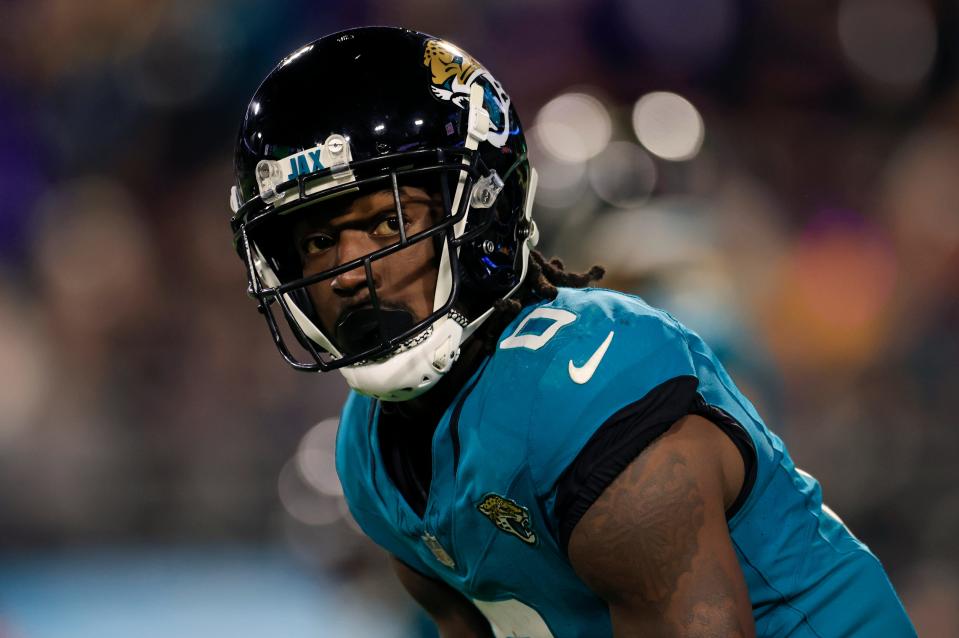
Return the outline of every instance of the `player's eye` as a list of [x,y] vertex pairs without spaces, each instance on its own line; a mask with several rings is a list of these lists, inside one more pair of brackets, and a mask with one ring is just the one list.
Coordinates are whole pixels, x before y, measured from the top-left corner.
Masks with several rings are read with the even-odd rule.
[[[398,216],[394,214],[381,219],[377,225],[373,229],[371,233],[373,236],[380,237],[385,237],[397,235],[399,232],[400,225]],[[406,225],[409,226],[409,222],[407,221]]]
[[324,251],[333,246],[334,242],[333,238],[328,235],[318,233],[305,237],[301,242],[300,249],[302,254],[306,256],[316,255]]

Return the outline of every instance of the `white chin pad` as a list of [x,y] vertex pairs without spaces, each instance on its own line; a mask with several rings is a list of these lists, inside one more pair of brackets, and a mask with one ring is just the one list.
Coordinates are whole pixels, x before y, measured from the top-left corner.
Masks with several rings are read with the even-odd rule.
[[350,387],[358,392],[385,401],[405,401],[419,396],[435,385],[449,370],[459,355],[464,327],[447,315],[438,320],[428,329],[429,333],[424,340],[385,359],[339,368]]

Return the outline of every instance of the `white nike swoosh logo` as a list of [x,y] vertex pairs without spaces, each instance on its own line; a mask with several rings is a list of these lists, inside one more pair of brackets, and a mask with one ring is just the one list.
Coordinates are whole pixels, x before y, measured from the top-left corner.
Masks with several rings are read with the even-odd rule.
[[569,376],[576,384],[586,384],[592,377],[599,364],[603,358],[614,336],[614,331],[610,332],[604,341],[583,366],[579,367],[575,366],[572,360],[569,360],[568,367]]

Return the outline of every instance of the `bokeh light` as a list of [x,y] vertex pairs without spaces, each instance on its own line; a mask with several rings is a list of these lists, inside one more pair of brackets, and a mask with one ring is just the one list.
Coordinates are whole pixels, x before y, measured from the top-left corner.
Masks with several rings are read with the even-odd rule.
[[307,483],[297,470],[295,462],[290,460],[282,469],[277,480],[278,496],[287,513],[298,521],[307,525],[316,526],[330,525],[338,521],[342,516],[338,501],[341,499],[320,493]]
[[931,70],[937,48],[936,22],[927,3],[916,0],[843,0],[838,13],[838,33],[842,49],[851,65],[868,80],[883,87],[900,91],[914,91]]
[[589,94],[580,92],[572,92],[557,96],[542,107],[536,116],[534,122],[543,149],[560,161],[571,162],[583,162],[600,153],[609,142],[612,130],[611,120],[606,108],[601,101]]
[[[0,363],[0,408],[0,447],[5,438],[19,435],[33,422],[51,390],[51,376],[49,345],[45,339],[42,318],[38,316],[32,303],[0,304]],[[13,298],[10,285],[0,277],[0,298]]]
[[590,259],[601,259],[609,268],[612,281],[638,282],[651,273],[683,269],[690,265],[707,261],[712,250],[710,236],[713,228],[708,219],[701,214],[702,206],[693,198],[673,197],[659,199],[638,209],[609,210],[591,223],[586,231],[574,230],[577,235],[577,245],[583,263]]
[[692,159],[697,155],[702,145],[705,133],[703,120],[698,111],[688,100],[677,94],[669,92],[655,92],[644,95],[636,102],[632,115],[632,122],[635,134],[642,145],[656,156],[666,160],[681,161]]
[[644,150],[632,142],[618,141],[610,144],[597,156],[590,161],[588,171],[590,185],[602,200],[614,206],[625,208],[635,207],[647,200],[655,187],[657,174],[656,167],[653,161]]
[[320,493],[329,496],[342,496],[343,491],[336,473],[334,452],[336,436],[336,432],[339,422],[336,418],[322,420],[305,434],[300,443],[295,458],[295,462],[297,470],[305,481]]
[[550,209],[565,209],[582,196],[587,187],[587,167],[585,161],[569,161],[561,160],[544,148],[543,129],[533,126],[528,131],[528,151],[531,165],[535,167],[538,173],[538,185],[535,198],[536,205]]
[[813,219],[792,250],[783,257],[775,301],[775,329],[768,337],[775,352],[798,367],[827,365],[835,369],[857,369],[867,364],[881,352],[880,344],[888,327],[885,320],[898,274],[898,265],[890,243],[869,219],[850,211],[826,210]]

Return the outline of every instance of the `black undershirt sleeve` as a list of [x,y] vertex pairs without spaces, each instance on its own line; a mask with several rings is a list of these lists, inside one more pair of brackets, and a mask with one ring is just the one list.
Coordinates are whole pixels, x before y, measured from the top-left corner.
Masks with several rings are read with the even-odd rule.
[[746,480],[736,501],[727,513],[727,518],[732,516],[748,495],[755,477],[755,452],[748,435],[740,424],[727,413],[706,403],[697,392],[698,380],[693,376],[679,376],[664,382],[650,391],[641,399],[621,409],[603,423],[558,480],[555,507],[558,524],[560,548],[566,554],[572,530],[593,503],[623,470],[653,441],[668,430],[679,419],[689,414],[698,414],[711,421],[729,435],[743,456],[746,472]]
[[744,464],[744,480],[743,485],[737,497],[727,510],[725,515],[728,522],[740,509],[749,495],[756,478],[756,452],[753,442],[743,426],[731,415],[719,407],[708,404],[701,395],[697,395],[696,401],[690,413],[703,417],[716,425],[728,435],[741,454]]

